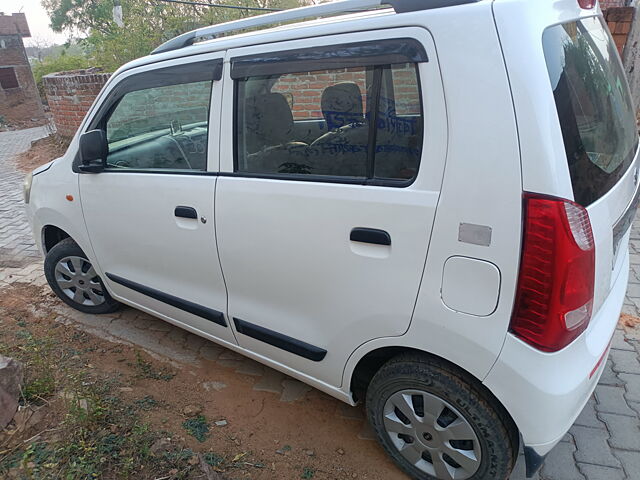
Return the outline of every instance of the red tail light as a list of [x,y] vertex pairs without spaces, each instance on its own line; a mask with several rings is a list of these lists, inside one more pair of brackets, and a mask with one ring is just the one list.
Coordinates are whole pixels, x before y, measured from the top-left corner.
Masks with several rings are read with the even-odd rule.
[[586,329],[592,315],[595,268],[595,247],[588,213],[583,207],[568,200],[527,193],[524,197],[524,221],[523,248],[514,313],[511,323],[511,330],[520,338],[538,349],[549,352],[560,350],[569,344]]
[[586,9],[590,9],[594,8],[596,4],[596,0],[578,0],[578,3],[581,8]]

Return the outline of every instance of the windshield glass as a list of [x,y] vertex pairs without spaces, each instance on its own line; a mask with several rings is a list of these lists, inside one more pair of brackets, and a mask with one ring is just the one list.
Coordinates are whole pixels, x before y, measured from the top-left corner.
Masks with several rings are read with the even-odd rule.
[[543,37],[544,51],[562,132],[576,202],[586,207],[601,197],[617,183],[632,163],[637,146],[638,140],[635,117],[627,83],[615,45],[602,20],[598,16],[552,27],[546,30]]

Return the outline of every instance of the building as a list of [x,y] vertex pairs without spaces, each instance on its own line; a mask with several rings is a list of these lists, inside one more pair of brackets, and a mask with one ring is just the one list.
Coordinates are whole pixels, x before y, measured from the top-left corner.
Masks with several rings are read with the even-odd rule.
[[32,121],[40,121],[45,117],[41,101],[23,43],[23,38],[31,36],[25,14],[20,12],[9,15],[0,12],[0,114],[2,122],[21,124]]

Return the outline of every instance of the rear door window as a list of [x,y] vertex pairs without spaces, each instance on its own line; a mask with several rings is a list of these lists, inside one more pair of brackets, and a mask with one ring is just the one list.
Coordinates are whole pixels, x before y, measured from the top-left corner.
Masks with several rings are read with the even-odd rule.
[[[235,171],[239,173],[267,175],[287,179],[397,186],[408,186],[417,175],[423,144],[423,114],[417,63],[428,60],[422,46],[410,38],[348,45],[338,50],[341,56],[335,55],[334,48],[290,51],[256,57],[241,57],[232,61],[232,77],[235,81],[236,102],[235,135]],[[300,66],[317,67],[299,70]]]
[[598,16],[552,27],[546,30],[543,37],[543,46],[563,137],[575,200],[579,205],[588,206],[608,192],[621,178],[632,163],[638,143],[635,115],[627,83],[615,45],[602,20]]

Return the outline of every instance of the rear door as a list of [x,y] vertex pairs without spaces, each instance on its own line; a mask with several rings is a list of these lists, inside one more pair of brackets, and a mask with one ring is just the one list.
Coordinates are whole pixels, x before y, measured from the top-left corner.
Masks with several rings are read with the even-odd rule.
[[[228,311],[241,346],[329,384],[340,385],[343,369],[350,354],[360,345],[374,338],[403,335],[410,324],[428,247],[442,176],[446,146],[444,100],[434,48],[428,33],[419,27],[316,38],[312,49],[307,39],[229,51],[230,76],[225,78],[223,115],[235,121],[223,125],[221,144],[221,172],[216,191],[216,226],[221,262],[229,294]],[[311,139],[302,131],[311,119],[317,127]],[[322,108],[322,99],[333,98],[330,108]]]
[[574,199],[588,210],[596,244],[596,277],[594,301],[594,313],[602,305],[625,262],[629,230],[637,208],[638,166],[636,161],[638,138],[634,109],[624,71],[614,42],[601,17],[587,17],[545,29],[543,37],[544,51],[566,153]]

